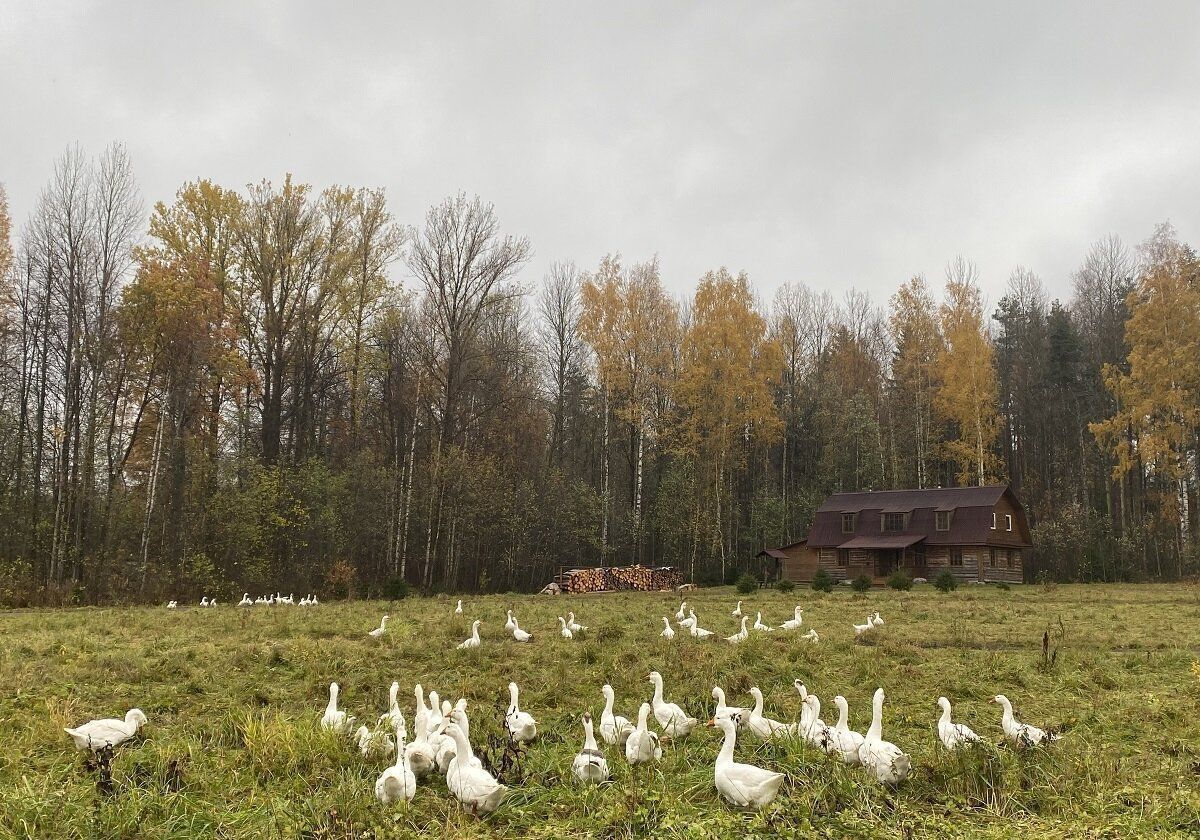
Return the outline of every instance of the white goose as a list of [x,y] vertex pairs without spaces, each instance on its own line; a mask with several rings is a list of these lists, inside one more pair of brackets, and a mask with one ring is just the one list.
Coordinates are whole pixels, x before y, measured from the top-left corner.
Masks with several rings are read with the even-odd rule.
[[651,706],[647,703],[642,703],[639,709],[637,726],[629,736],[624,748],[627,760],[630,765],[636,765],[661,759],[662,753],[657,733],[647,728],[648,721],[651,711]]
[[715,726],[720,728],[724,736],[723,744],[715,762],[714,777],[717,790],[731,804],[743,808],[762,808],[775,798],[784,779],[784,775],[752,765],[734,762],[734,752],[739,715],[733,715],[719,716],[709,721],[708,726]]
[[166,606],[167,609],[171,609],[173,610],[178,608],[178,602],[174,600],[170,600]]
[[937,725],[939,738],[947,749],[952,751],[961,746],[983,741],[980,737],[966,725],[953,723],[951,719],[951,704],[945,696],[938,698],[937,702],[942,712]]
[[567,625],[573,633],[579,633],[587,630],[587,627],[576,622],[574,612],[568,612]]
[[[470,738],[469,720],[466,711],[466,699],[461,697],[452,709],[448,701],[443,701],[443,707],[444,711],[442,729],[442,735],[435,759],[436,766],[444,773],[448,770],[457,753],[457,742],[445,732],[445,728],[451,723],[455,724],[461,731],[469,744]],[[482,760],[472,752],[467,756],[467,761],[474,766],[482,768]]]
[[389,688],[389,705],[388,710],[385,714],[387,721],[387,726],[393,730],[403,718],[398,701],[399,683],[394,681]]
[[668,640],[672,640],[675,635],[675,631],[670,625],[669,619],[664,616],[663,618],[664,628],[659,635]]
[[1011,703],[1005,695],[996,695],[992,702],[999,703],[1003,708],[1001,725],[1006,739],[1016,747],[1029,747],[1039,745],[1044,743],[1048,744],[1060,739],[1058,735],[1044,730],[1032,725],[1019,722],[1014,716]]
[[882,712],[884,700],[884,690],[880,688],[873,694],[872,721],[865,738],[859,749],[859,761],[880,783],[895,784],[906,778],[911,771],[911,759],[893,743],[882,740]]
[[820,749],[824,749],[828,739],[828,732],[829,728],[820,717],[820,701],[816,694],[810,694],[803,700],[801,719],[799,730],[801,734],[809,744]]
[[781,626],[783,629],[790,630],[798,630],[803,623],[802,608],[798,605],[796,605],[794,611],[794,618],[784,621]]
[[467,639],[457,645],[457,649],[461,650],[478,648],[480,644],[479,628],[482,624],[481,620],[475,619],[472,624],[471,636]]
[[384,615],[378,628],[371,630],[368,635],[377,639],[382,637],[386,632],[386,626],[389,619],[389,615]]
[[381,803],[388,805],[402,801],[408,802],[413,799],[416,789],[416,776],[410,762],[406,745],[407,734],[404,719],[401,715],[395,729],[396,761],[394,765],[386,768],[377,780],[374,793]]
[[815,644],[819,643],[820,638],[815,628],[810,628],[801,638],[804,640]]
[[866,623],[861,625],[857,624],[853,625],[855,637],[858,637],[870,631],[874,628],[873,620],[872,616],[868,616]]
[[134,708],[128,711],[123,719],[95,719],[73,728],[65,728],[65,732],[72,738],[77,749],[97,751],[109,747],[114,747],[132,738],[147,721],[145,714],[140,709]]
[[209,604],[207,596],[203,596],[199,606],[203,608],[208,608]]
[[590,713],[584,713],[582,719],[585,736],[584,746],[581,752],[576,755],[572,765],[572,769],[575,776],[581,783],[599,783],[607,780],[610,774],[605,756],[599,749],[593,731],[592,718]]
[[726,637],[726,641],[735,644],[739,643],[749,637],[749,633],[747,627],[748,617],[743,615],[741,619],[741,626],[739,631],[731,636]]
[[761,621],[761,612],[756,613],[756,619],[752,629],[757,631],[774,632],[775,629],[765,624]]
[[842,695],[836,695],[833,701],[838,708],[839,714],[837,723],[824,733],[828,743],[823,747],[828,754],[837,754],[846,765],[860,765],[859,749],[866,738],[861,734],[848,728],[848,703]]
[[526,643],[530,642],[533,638],[533,634],[530,633],[519,627],[514,617],[511,629],[513,637],[517,642]]
[[505,725],[512,741],[522,744],[527,744],[536,738],[537,731],[535,719],[529,714],[520,710],[518,697],[519,691],[516,682],[510,682],[508,687],[510,695],[510,704],[505,717]]
[[763,716],[764,698],[760,689],[756,686],[749,689],[750,693],[754,698],[755,702],[746,723],[747,727],[759,737],[765,740],[781,735],[788,735],[794,733],[795,727]]
[[686,613],[685,610],[687,603],[686,601],[682,601],[680,606],[675,616],[677,621],[681,623],[685,620]]
[[[365,758],[373,760],[384,758],[391,756],[396,747],[395,741],[386,729],[371,730],[363,724],[357,731],[357,744],[361,753]],[[387,725],[390,715],[382,715],[379,720],[379,726]]]
[[743,615],[741,606],[742,602],[738,600],[734,610],[730,613],[732,617],[740,617]]
[[718,686],[714,686],[711,693],[716,703],[713,719],[723,716],[737,715],[740,728],[745,726],[750,714],[749,710],[739,707],[734,707],[726,705],[726,698],[723,689]]
[[710,637],[714,635],[714,631],[707,630],[699,627],[694,611],[691,609],[689,619],[690,623],[689,630],[691,636],[702,639]]
[[458,599],[456,605],[454,612],[455,615],[462,615],[463,611],[462,600]]
[[517,626],[517,622],[511,610],[507,610],[506,613],[507,619],[503,629],[510,632]]
[[253,606],[253,601],[249,597],[248,593],[244,593],[242,598],[239,602],[238,606]]
[[560,616],[558,619],[561,626],[560,635],[565,639],[573,639],[573,633],[567,624],[565,618]]
[[447,786],[464,809],[474,814],[489,814],[497,809],[508,789],[486,770],[469,760],[474,757],[466,736],[456,722],[446,725],[446,734],[454,740],[456,748],[455,756],[447,770]]
[[329,689],[329,700],[324,714],[320,722],[323,729],[340,734],[350,734],[355,718],[338,709],[337,705],[340,688],[337,682],[331,682]]
[[672,702],[665,702],[663,694],[663,680],[658,671],[653,671],[648,674],[648,679],[654,686],[654,691],[651,703],[654,715],[665,735],[682,737],[688,735],[698,723],[698,719],[689,717],[681,707]]
[[874,626],[878,627],[883,626],[885,622],[878,611],[876,611],[872,618]]
[[600,728],[601,736],[606,743],[613,745],[619,744],[624,747],[633,731],[634,728],[627,718],[614,714],[613,710],[615,699],[615,692],[607,682],[602,688],[602,692],[605,699],[605,706],[600,718]]
[[429,740],[427,727],[428,717],[428,709],[423,716],[419,709],[415,721],[415,739],[406,747],[408,763],[414,773],[419,777],[423,777],[434,771],[436,764],[436,749]]
[[693,610],[692,615],[676,622],[679,627],[685,629],[690,629],[696,626],[696,620],[694,616],[694,612]]

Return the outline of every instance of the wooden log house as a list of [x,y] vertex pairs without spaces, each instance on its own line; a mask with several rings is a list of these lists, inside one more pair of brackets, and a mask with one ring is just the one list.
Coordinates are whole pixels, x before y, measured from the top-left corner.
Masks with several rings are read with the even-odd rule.
[[899,567],[911,576],[931,580],[946,568],[962,582],[987,581],[1020,583],[1023,579],[1023,553],[1032,547],[1028,523],[1023,507],[1008,485],[844,493],[832,494],[815,513],[813,525],[805,541],[765,550],[758,556],[783,579],[810,582],[818,568],[827,570],[835,580],[853,579],[864,573],[880,586]]

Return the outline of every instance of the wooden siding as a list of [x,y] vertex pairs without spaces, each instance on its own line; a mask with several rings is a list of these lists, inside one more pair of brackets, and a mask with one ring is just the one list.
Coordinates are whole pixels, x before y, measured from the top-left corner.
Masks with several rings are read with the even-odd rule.
[[[943,569],[947,569],[962,583],[977,581],[1002,581],[1012,583],[1022,583],[1022,553],[1020,549],[1012,549],[1012,566],[1007,565],[1007,549],[1000,547],[976,546],[962,546],[962,565],[953,567],[950,563],[952,546],[928,546],[926,552],[926,563],[924,575],[931,583]],[[876,576],[875,553],[870,550],[850,549],[849,565],[844,567],[837,564],[838,548],[820,548],[818,556],[819,567],[826,570],[835,580],[854,579],[864,573],[876,583],[882,583],[884,579]],[[905,552],[902,564],[906,571],[915,576],[916,553],[911,550]],[[990,548],[996,548],[996,562],[994,566],[989,565]]]
[[818,559],[817,552],[802,545],[797,545],[782,549],[787,556],[780,562],[780,579],[800,583],[811,582],[818,568]]

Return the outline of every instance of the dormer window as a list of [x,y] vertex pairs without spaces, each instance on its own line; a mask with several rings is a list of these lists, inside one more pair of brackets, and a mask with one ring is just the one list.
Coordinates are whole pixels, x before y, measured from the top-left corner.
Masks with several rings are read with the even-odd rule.
[[1006,530],[1010,532],[1013,530],[1013,518],[1011,514],[1005,514],[1005,520]]
[[945,532],[950,531],[951,511],[935,511],[935,529],[940,532]]
[[991,530],[997,530],[997,514],[993,510],[991,526]]
[[843,534],[852,534],[855,530],[855,519],[856,515],[853,513],[841,513],[841,529]]
[[902,532],[905,528],[905,513],[885,513],[883,520],[883,531],[888,532]]

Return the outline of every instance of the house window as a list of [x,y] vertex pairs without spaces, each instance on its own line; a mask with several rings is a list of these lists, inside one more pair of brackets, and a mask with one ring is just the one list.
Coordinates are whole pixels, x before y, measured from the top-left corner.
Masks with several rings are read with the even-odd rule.
[[988,567],[993,569],[996,565],[996,548],[989,548],[988,559]]
[[838,549],[837,554],[837,566],[844,568],[849,565],[850,555],[850,549]]
[[963,552],[961,547],[952,547],[950,550],[950,565],[960,567],[963,565]]
[[905,515],[902,513],[886,513],[884,516],[883,531],[896,532],[903,531],[905,526]]
[[1011,514],[1005,514],[1005,520],[1006,530],[1010,532],[1012,531],[1013,519]]
[[991,526],[991,530],[996,530],[997,526],[997,514],[993,511]]
[[950,531],[950,511],[935,511],[935,527],[937,531],[942,532]]
[[1006,550],[1005,563],[1005,567],[1009,569],[1013,569],[1013,550],[1010,549]]
[[841,525],[842,533],[853,533],[855,529],[855,513],[843,513],[841,516]]

